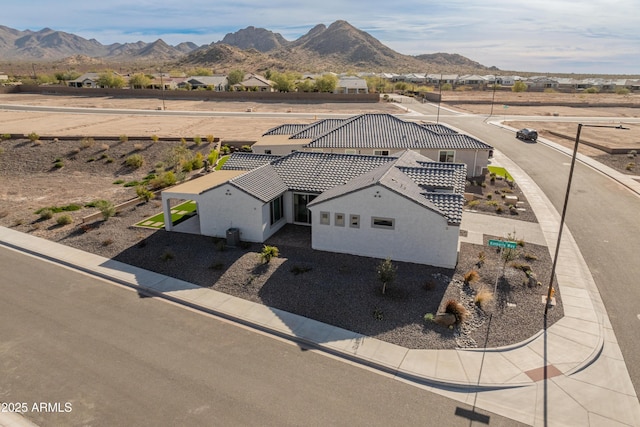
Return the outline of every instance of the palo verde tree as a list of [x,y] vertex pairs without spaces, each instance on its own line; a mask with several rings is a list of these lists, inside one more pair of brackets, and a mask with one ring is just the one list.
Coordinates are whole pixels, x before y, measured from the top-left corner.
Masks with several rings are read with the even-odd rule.
[[131,76],[129,82],[129,86],[133,89],[142,89],[146,88],[151,85],[152,79],[143,73],[136,73]]
[[298,77],[295,73],[288,72],[286,73],[281,73],[276,71],[272,71],[270,75],[270,80],[274,81],[274,89],[280,92],[291,92],[295,90],[296,86],[295,84]]
[[338,83],[338,79],[335,75],[331,74],[324,74],[324,75],[316,79],[315,84],[316,91],[321,92],[326,92],[333,93],[336,88]]

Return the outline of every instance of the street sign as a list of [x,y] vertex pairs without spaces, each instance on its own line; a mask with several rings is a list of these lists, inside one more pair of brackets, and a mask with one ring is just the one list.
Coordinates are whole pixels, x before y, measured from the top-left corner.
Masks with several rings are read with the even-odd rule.
[[498,247],[505,248],[514,249],[518,246],[516,242],[509,241],[495,240],[489,240],[488,245],[494,247]]

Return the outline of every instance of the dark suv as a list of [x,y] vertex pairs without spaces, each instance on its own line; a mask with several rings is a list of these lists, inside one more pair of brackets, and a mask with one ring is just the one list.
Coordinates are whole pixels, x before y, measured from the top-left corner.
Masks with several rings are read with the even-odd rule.
[[536,142],[538,137],[538,134],[536,130],[532,129],[524,128],[525,129],[518,130],[516,133],[516,138],[527,141],[531,141]]

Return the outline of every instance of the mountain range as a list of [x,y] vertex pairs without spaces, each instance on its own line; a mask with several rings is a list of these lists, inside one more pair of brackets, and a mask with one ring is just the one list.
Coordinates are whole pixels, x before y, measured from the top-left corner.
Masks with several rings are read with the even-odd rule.
[[4,61],[56,62],[67,67],[80,68],[98,63],[163,63],[169,66],[211,67],[220,73],[238,68],[248,71],[260,72],[269,69],[279,70],[318,71],[451,72],[478,72],[489,68],[458,54],[438,53],[412,56],[399,53],[386,46],[369,34],[356,28],[345,21],[336,21],[327,27],[323,24],[316,25],[308,33],[293,41],[286,40],[282,35],[263,28],[249,27],[227,35],[220,41],[200,46],[189,41],[173,46],[159,39],[154,42],[117,43],[104,45],[94,39],[88,40],[77,35],[45,28],[39,31],[21,31],[0,25],[0,57]]

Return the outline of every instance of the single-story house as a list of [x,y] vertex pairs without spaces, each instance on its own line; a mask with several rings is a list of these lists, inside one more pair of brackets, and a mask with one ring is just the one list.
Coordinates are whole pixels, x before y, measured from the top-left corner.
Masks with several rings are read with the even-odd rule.
[[347,94],[351,94],[368,93],[368,88],[367,81],[359,77],[353,76],[345,76],[339,78],[338,82],[334,91],[334,93]]
[[188,78],[182,82],[178,84],[179,89],[180,88],[190,87],[192,89],[205,89],[210,88],[215,91],[218,92],[226,91],[228,87],[228,81],[227,76],[223,75],[216,75],[212,76],[192,76]]
[[266,132],[252,147],[254,153],[284,155],[296,151],[326,152],[352,154],[387,155],[405,149],[413,150],[436,161],[465,164],[470,177],[483,175],[493,154],[493,147],[473,137],[459,133],[443,125],[427,124],[405,121],[389,114],[363,114],[346,119],[328,119],[317,121],[308,125],[281,125]]
[[249,74],[251,75],[246,76],[244,80],[238,84],[233,86],[237,90],[245,89],[243,90],[253,90],[263,92],[273,92],[274,82],[262,76],[254,74]]
[[98,88],[97,80],[99,79],[100,75],[99,73],[89,72],[91,73],[86,73],[76,79],[68,81],[68,86],[73,87]]
[[[411,150],[406,150],[393,156],[356,155],[327,153],[297,152],[279,157],[249,153],[234,153],[223,169],[163,191],[162,198],[166,231],[188,230],[204,235],[224,238],[235,232],[242,241],[263,242],[288,223],[311,226],[311,247],[319,250],[382,258],[452,268],[456,265],[466,170],[465,165],[435,162]],[[171,223],[171,199],[194,200],[197,205],[197,215],[174,227]],[[249,171],[244,168],[263,164]]]

